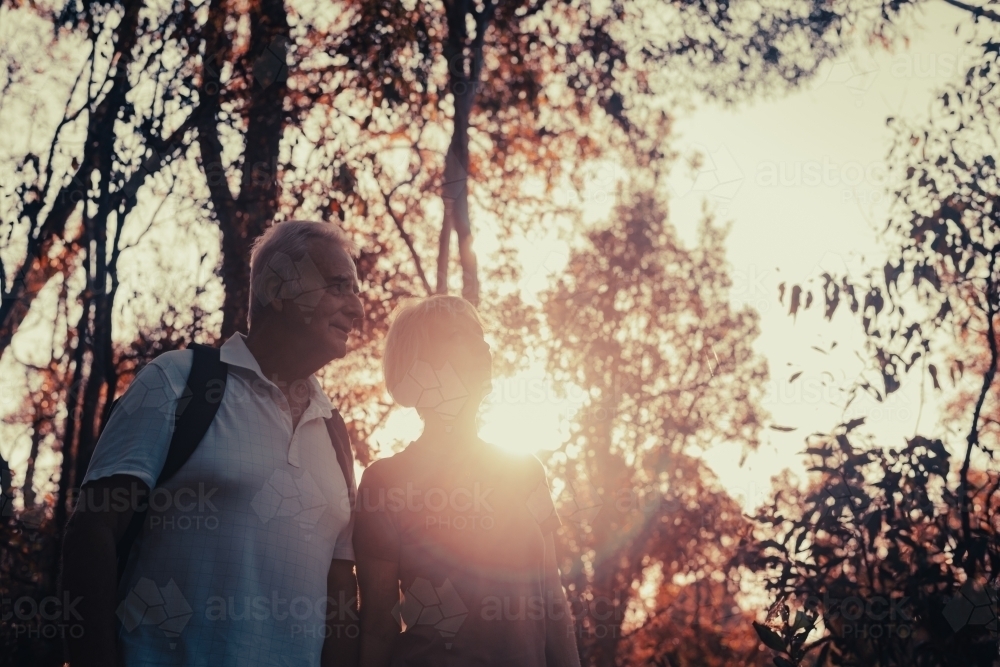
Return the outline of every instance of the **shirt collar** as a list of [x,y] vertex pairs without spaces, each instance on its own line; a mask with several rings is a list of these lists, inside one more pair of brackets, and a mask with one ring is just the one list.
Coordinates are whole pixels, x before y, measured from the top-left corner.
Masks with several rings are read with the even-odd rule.
[[[273,384],[271,380],[264,376],[256,359],[246,345],[245,337],[241,332],[236,332],[220,347],[220,359],[224,363],[246,369],[254,373],[266,382]],[[324,419],[329,419],[332,415],[333,406],[314,375],[310,375],[308,380],[311,390],[310,399],[310,409],[314,404]]]

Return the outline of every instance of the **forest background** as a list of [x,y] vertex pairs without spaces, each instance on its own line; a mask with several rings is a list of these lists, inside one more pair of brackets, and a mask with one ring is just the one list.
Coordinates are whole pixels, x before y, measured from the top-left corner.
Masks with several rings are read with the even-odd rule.
[[561,516],[560,561],[585,665],[1000,665],[997,622],[998,508],[1000,237],[997,171],[999,12],[961,1],[755,0],[680,2],[279,2],[275,0],[6,2],[0,3],[0,293],[0,395],[4,541],[0,545],[0,661],[20,665],[61,664],[60,637],[79,628],[70,612],[54,604],[61,533],[111,403],[148,359],[191,342],[216,343],[245,328],[249,242],[274,221],[304,218],[339,222],[363,247],[358,266],[367,319],[348,356],[324,369],[323,384],[348,421],[360,468],[402,446],[414,429],[414,413],[393,407],[376,371],[389,314],[404,297],[454,291],[477,305],[489,326],[497,379],[485,413],[484,434],[506,446],[536,451],[545,464]]

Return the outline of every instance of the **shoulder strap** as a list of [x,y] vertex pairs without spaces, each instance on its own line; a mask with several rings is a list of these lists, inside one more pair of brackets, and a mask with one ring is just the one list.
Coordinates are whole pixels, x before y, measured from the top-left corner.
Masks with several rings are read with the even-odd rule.
[[[175,408],[175,426],[164,465],[157,479],[156,486],[160,486],[170,479],[190,457],[201,441],[214,419],[225,392],[228,365],[221,361],[220,349],[198,344],[191,344],[194,356],[185,389]],[[134,512],[125,533],[117,546],[118,578],[122,578],[133,545],[142,529],[148,509]]]
[[197,447],[213,421],[225,392],[228,365],[221,361],[220,349],[198,344],[191,344],[195,356],[184,393],[178,401],[175,412],[175,427],[164,466],[157,480],[157,486],[164,484],[181,468]]
[[356,485],[354,473],[354,462],[353,451],[348,433],[343,419],[338,410],[334,409],[330,418],[326,420],[327,429],[332,443],[348,489],[349,499],[351,509],[355,507]]

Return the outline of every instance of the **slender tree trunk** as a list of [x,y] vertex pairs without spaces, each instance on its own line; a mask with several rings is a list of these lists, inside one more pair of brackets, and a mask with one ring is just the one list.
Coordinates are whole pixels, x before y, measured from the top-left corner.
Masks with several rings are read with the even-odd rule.
[[[453,129],[445,164],[442,191],[444,213],[439,240],[436,292],[440,294],[448,293],[448,272],[450,261],[450,238],[453,230],[458,235],[460,265],[462,269],[462,297],[474,304],[479,304],[479,288],[477,258],[472,247],[473,241],[468,201],[468,183],[469,161],[468,132],[471,113],[480,81],[485,33],[489,28],[495,9],[495,4],[488,0],[480,13],[470,0],[446,0],[445,5],[447,16],[448,34],[442,51],[448,64],[449,78],[449,89],[453,97],[455,107]],[[471,15],[475,19],[476,35],[469,44],[466,20]]]
[[76,343],[73,353],[71,366],[73,370],[72,380],[66,392],[66,400],[67,416],[61,444],[62,457],[54,515],[54,537],[53,552],[56,556],[54,562],[53,581],[59,576],[60,559],[58,555],[62,552],[63,533],[71,509],[70,504],[74,499],[72,490],[76,482],[76,461],[78,425],[80,421],[80,390],[83,380],[85,353],[84,336],[88,326],[90,306],[89,299],[85,294],[83,301],[83,310],[76,329]]
[[[1000,334],[997,330],[997,319],[1000,314],[1000,287],[991,281],[987,284],[985,296],[987,328],[986,334],[990,357],[989,367],[984,375],[982,387],[973,410],[972,422],[967,439],[967,448],[960,473],[961,517],[963,544],[960,548],[965,552],[959,555],[966,573],[971,580],[976,575],[978,568],[978,561],[986,552],[985,543],[981,549],[976,547],[974,543],[988,539],[983,536],[974,536],[971,521],[972,491],[968,480],[973,450],[980,445],[979,437],[981,413],[995,380],[1000,360]],[[991,258],[989,275],[991,279],[995,275],[1000,254],[1000,249],[994,249]]]
[[33,488],[33,481],[35,470],[35,466],[42,438],[41,433],[41,420],[35,419],[32,425],[31,446],[28,458],[26,463],[24,483],[22,488],[24,507],[28,509],[34,506],[36,495]]
[[[290,42],[286,10],[281,0],[261,0],[252,16],[249,52],[253,82],[248,82],[247,125],[240,193],[234,197],[224,177],[222,161],[222,146],[218,127],[220,74],[221,66],[206,66],[200,95],[207,112],[198,129],[202,164],[207,177],[212,204],[222,233],[222,259],[221,276],[225,291],[223,310],[222,338],[227,338],[237,331],[246,331],[249,306],[249,256],[252,243],[274,219],[277,205],[278,187],[278,153],[285,120],[283,106],[287,91],[287,53]],[[228,56],[227,39],[224,28],[228,8],[226,0],[211,0],[205,35],[206,56],[214,63]]]

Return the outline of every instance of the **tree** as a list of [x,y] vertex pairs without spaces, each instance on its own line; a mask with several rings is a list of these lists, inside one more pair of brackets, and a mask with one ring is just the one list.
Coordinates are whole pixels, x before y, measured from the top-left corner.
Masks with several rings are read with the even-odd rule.
[[[577,386],[589,400],[574,420],[570,441],[550,459],[557,477],[567,484],[562,511],[569,516],[560,544],[563,577],[575,606],[579,644],[586,665],[611,665],[626,653],[622,636],[626,609],[638,601],[637,588],[649,566],[661,566],[664,588],[682,576],[710,590],[712,575],[725,561],[743,522],[739,508],[715,483],[703,463],[688,453],[722,441],[741,444],[745,451],[757,447],[757,434],[765,418],[757,408],[767,375],[765,363],[750,347],[757,333],[757,315],[749,309],[735,310],[728,303],[729,278],[725,270],[724,229],[704,219],[695,248],[684,248],[667,220],[664,205],[649,193],[625,195],[608,224],[589,233],[586,244],[571,256],[565,275],[547,296],[544,307],[549,371],[558,387]],[[725,600],[707,595],[688,620],[722,634],[720,610],[726,607]],[[611,615],[603,619],[592,605],[605,604]]]
[[[769,588],[777,598],[767,623],[756,626],[763,642],[781,653],[775,664],[996,665],[996,584],[1000,568],[998,525],[1000,482],[994,460],[997,396],[1000,227],[998,223],[995,157],[997,47],[988,40],[981,62],[939,96],[926,128],[911,128],[891,118],[897,137],[890,157],[898,178],[894,209],[885,231],[892,250],[885,267],[858,280],[823,273],[819,290],[828,320],[844,300],[863,326],[872,362],[869,374],[849,390],[868,392],[880,401],[899,389],[909,369],[920,369],[916,379],[942,390],[945,367],[956,391],[944,425],[947,436],[958,425],[958,437],[934,438],[917,434],[901,448],[884,448],[856,433],[863,419],[841,424],[829,435],[813,437],[806,452],[817,474],[804,492],[786,486],[757,518],[761,529],[743,543],[735,563],[766,574]],[[790,313],[813,300],[809,285],[790,290]]]

